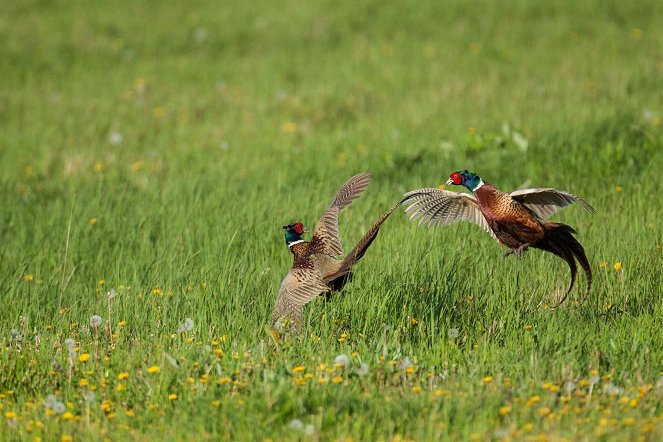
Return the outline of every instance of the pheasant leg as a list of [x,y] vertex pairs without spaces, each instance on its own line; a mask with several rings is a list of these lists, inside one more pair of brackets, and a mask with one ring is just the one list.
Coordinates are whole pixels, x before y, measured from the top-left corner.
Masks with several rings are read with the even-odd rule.
[[516,256],[521,260],[525,252],[528,248],[530,244],[524,243],[526,244],[523,244],[517,248],[511,249],[504,254],[504,258],[512,254],[516,254]]

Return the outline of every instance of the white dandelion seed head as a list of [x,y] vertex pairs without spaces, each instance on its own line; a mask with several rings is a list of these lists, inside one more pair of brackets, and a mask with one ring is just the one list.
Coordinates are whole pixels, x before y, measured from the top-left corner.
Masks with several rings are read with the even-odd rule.
[[315,429],[313,425],[311,424],[307,424],[304,429],[304,434],[307,436],[311,436],[315,433]]
[[304,425],[302,421],[298,419],[294,419],[289,422],[288,427],[293,430],[297,431],[301,431],[303,429]]
[[21,342],[23,338],[19,330],[15,329],[10,330],[11,340],[19,342]]
[[113,288],[111,288],[111,290],[107,292],[108,299],[110,300],[116,297],[117,294],[115,289]]
[[610,395],[615,396],[613,395],[618,395],[623,393],[623,389],[615,385],[611,382],[604,386],[604,390]]
[[58,402],[58,400],[56,396],[52,394],[48,394],[50,395],[47,395],[44,401],[44,406],[45,404],[46,408],[52,409],[54,405]]
[[123,139],[123,135],[116,131],[114,131],[109,134],[109,142],[114,145],[118,145],[122,143]]
[[65,412],[66,411],[66,407],[64,403],[60,401],[56,401],[53,405],[52,410],[58,414],[61,414]]
[[592,375],[589,380],[590,385],[594,385],[598,383],[600,379],[598,375]]
[[368,374],[369,370],[369,368],[368,364],[364,362],[365,363],[361,363],[360,367],[356,370],[356,374],[361,377],[362,377]]
[[348,355],[344,354],[339,354],[334,360],[334,364],[342,367],[346,367],[350,362],[350,358]]
[[65,339],[64,343],[68,349],[69,351],[73,351],[75,347],[76,343],[74,339],[70,338],[66,338],[68,339]]
[[656,388],[659,389],[663,389],[663,376],[661,376],[658,380],[656,384]]
[[97,315],[93,315],[90,319],[90,325],[94,328],[96,328],[102,325],[103,320],[102,320],[101,316]]
[[456,339],[460,334],[459,330],[456,328],[451,328],[449,329],[447,334],[449,339]]
[[397,367],[402,370],[405,370],[411,366],[412,364],[409,358],[410,357],[405,357],[405,358],[397,363]]
[[89,335],[90,331],[88,327],[86,326],[81,326],[79,329],[79,333],[83,335]]
[[193,37],[195,42],[199,44],[203,42],[207,39],[208,34],[208,30],[204,27],[199,27],[194,30]]
[[83,397],[85,401],[86,402],[90,403],[94,401],[96,397],[96,395],[94,391],[88,390],[84,392],[83,393]]
[[219,144],[219,149],[224,150],[224,151],[229,149],[229,143],[226,141],[221,141]]
[[574,391],[576,384],[576,383],[570,380],[569,379],[566,383],[566,389],[567,395],[569,395]]
[[192,330],[194,327],[194,321],[190,318],[185,318],[178,326],[178,333],[183,333]]

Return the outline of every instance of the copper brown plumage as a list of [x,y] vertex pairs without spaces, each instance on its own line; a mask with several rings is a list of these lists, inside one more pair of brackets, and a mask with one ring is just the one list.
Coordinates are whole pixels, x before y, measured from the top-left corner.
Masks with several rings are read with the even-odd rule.
[[388,217],[399,205],[394,206],[380,217],[344,259],[336,259],[343,251],[338,230],[338,213],[353,201],[367,188],[370,182],[370,174],[362,173],[353,177],[343,185],[330,205],[316,225],[310,242],[303,240],[301,236],[304,232],[302,223],[295,223],[283,227],[286,231],[286,242],[294,256],[293,266],[282,282],[272,316],[273,324],[279,331],[283,331],[285,322],[290,321],[290,330],[297,330],[301,325],[304,306],[319,295],[330,294],[339,290],[349,281],[352,275],[352,267],[364,254],[377,235],[381,226]]
[[514,254],[520,257],[530,247],[548,251],[565,260],[569,266],[571,273],[571,281],[567,291],[559,302],[561,304],[573,288],[577,274],[576,259],[580,264],[587,276],[587,286],[583,303],[591,290],[592,278],[591,268],[583,247],[572,235],[577,232],[568,225],[545,221],[556,211],[573,203],[577,203],[593,214],[595,210],[582,198],[567,192],[550,188],[523,189],[506,193],[485,182],[478,175],[465,171],[452,173],[446,184],[462,185],[472,191],[473,195],[432,188],[414,190],[406,194],[403,203],[408,205],[406,212],[412,212],[411,219],[420,219],[419,224],[450,224],[457,221],[470,221],[480,226],[498,241],[511,249],[505,255]]

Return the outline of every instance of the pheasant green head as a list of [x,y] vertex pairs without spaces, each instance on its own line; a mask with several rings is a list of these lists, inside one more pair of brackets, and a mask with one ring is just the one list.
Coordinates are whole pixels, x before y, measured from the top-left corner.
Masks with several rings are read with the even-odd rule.
[[303,241],[302,235],[304,232],[304,227],[302,223],[296,222],[297,223],[290,224],[282,227],[285,231],[285,241],[288,246],[292,245],[296,242]]
[[484,184],[483,180],[476,174],[465,170],[463,171],[456,171],[451,174],[449,179],[446,183],[446,185],[463,185],[469,190],[473,192],[475,191]]

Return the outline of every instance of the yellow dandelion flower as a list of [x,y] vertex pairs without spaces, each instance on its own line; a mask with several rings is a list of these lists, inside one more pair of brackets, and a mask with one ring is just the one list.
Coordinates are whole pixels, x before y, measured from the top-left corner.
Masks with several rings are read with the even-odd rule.
[[622,421],[625,426],[631,426],[635,425],[636,421],[635,419],[631,417],[626,417],[628,418],[624,418],[623,421]]
[[524,330],[528,332],[532,330],[533,328],[533,326],[529,324],[527,324],[524,326]]
[[411,388],[411,392],[415,394],[421,393],[422,390],[420,386],[414,386]]
[[105,169],[106,168],[104,163],[102,162],[97,162],[94,164],[94,168],[95,172],[100,173],[104,171]]
[[221,401],[219,400],[214,400],[213,402],[212,400],[212,405],[217,408],[220,407],[221,403]]
[[506,415],[510,413],[511,411],[511,407],[509,406],[502,406],[504,407],[500,407],[499,410],[498,409],[500,415]]
[[332,380],[333,383],[336,384],[343,382],[343,377],[339,376],[335,376]]
[[178,395],[174,393],[172,393],[168,395],[168,399],[172,401],[177,399],[178,397]]
[[22,279],[23,281],[30,282],[34,279],[32,274],[27,274],[22,277]]
[[117,417],[117,413],[113,412],[109,413],[106,416],[108,420],[112,420],[116,418]]
[[152,366],[147,369],[148,373],[155,374],[160,372],[160,366],[154,365],[156,366]]
[[65,420],[72,420],[76,417],[70,412],[68,411],[62,414],[62,419]]
[[105,285],[105,281],[104,279],[100,279],[98,282],[99,287],[100,286],[104,286]]
[[140,160],[133,163],[132,162],[131,169],[136,172],[143,170],[144,166],[144,161]]
[[17,414],[16,413],[12,411],[8,411],[7,413],[6,411],[4,415],[6,419],[15,419],[17,418]]
[[410,365],[410,366],[406,368],[405,372],[409,374],[411,374],[415,373],[417,369],[414,365]]
[[82,378],[82,379],[79,380],[79,386],[84,387],[89,385],[89,383],[87,379]]
[[127,325],[127,322],[125,321],[121,321],[117,323],[118,328],[119,327],[123,327]]
[[157,288],[155,288],[152,290],[152,294],[157,295],[161,295],[163,293],[161,289]]
[[618,271],[622,270],[623,266],[622,267],[622,262],[616,262],[613,267],[614,269],[614,270]]
[[444,184],[438,184],[436,187],[439,189],[444,190],[446,189],[446,185]]
[[81,362],[85,362],[89,360],[90,356],[88,353],[83,353],[78,356],[78,360]]
[[130,409],[126,411],[125,414],[128,417],[133,417],[135,416],[135,412],[132,410]]
[[219,348],[215,348],[214,350],[214,354],[218,357],[222,357],[224,355],[224,351],[223,350]]
[[124,384],[120,383],[118,384],[117,384],[115,389],[117,392],[121,392],[126,390],[126,386]]
[[539,410],[539,414],[542,416],[546,416],[548,415],[553,411],[548,407],[541,407]]
[[328,378],[324,377],[320,377],[318,380],[318,382],[322,384],[326,384],[328,382]]
[[535,395],[528,399],[528,405],[536,404],[536,403],[540,402],[541,398],[539,397],[541,396]]
[[287,122],[283,124],[281,128],[284,133],[289,134],[293,134],[297,132],[298,128],[297,124],[293,122]]
[[609,264],[607,261],[604,261],[599,264],[599,266],[602,270],[603,269],[607,268]]
[[67,434],[63,435],[62,435],[60,440],[62,441],[60,442],[71,442],[73,441],[73,437],[70,435],[65,435]]
[[217,383],[220,385],[227,384],[225,383],[230,383],[231,381],[230,377],[229,377],[225,376],[227,377],[223,377],[219,379],[218,379]]
[[92,226],[96,225],[97,223],[97,218],[93,218],[95,217],[88,219],[88,224]]
[[491,376],[487,376],[483,378],[483,382],[487,384],[493,382],[493,377]]

